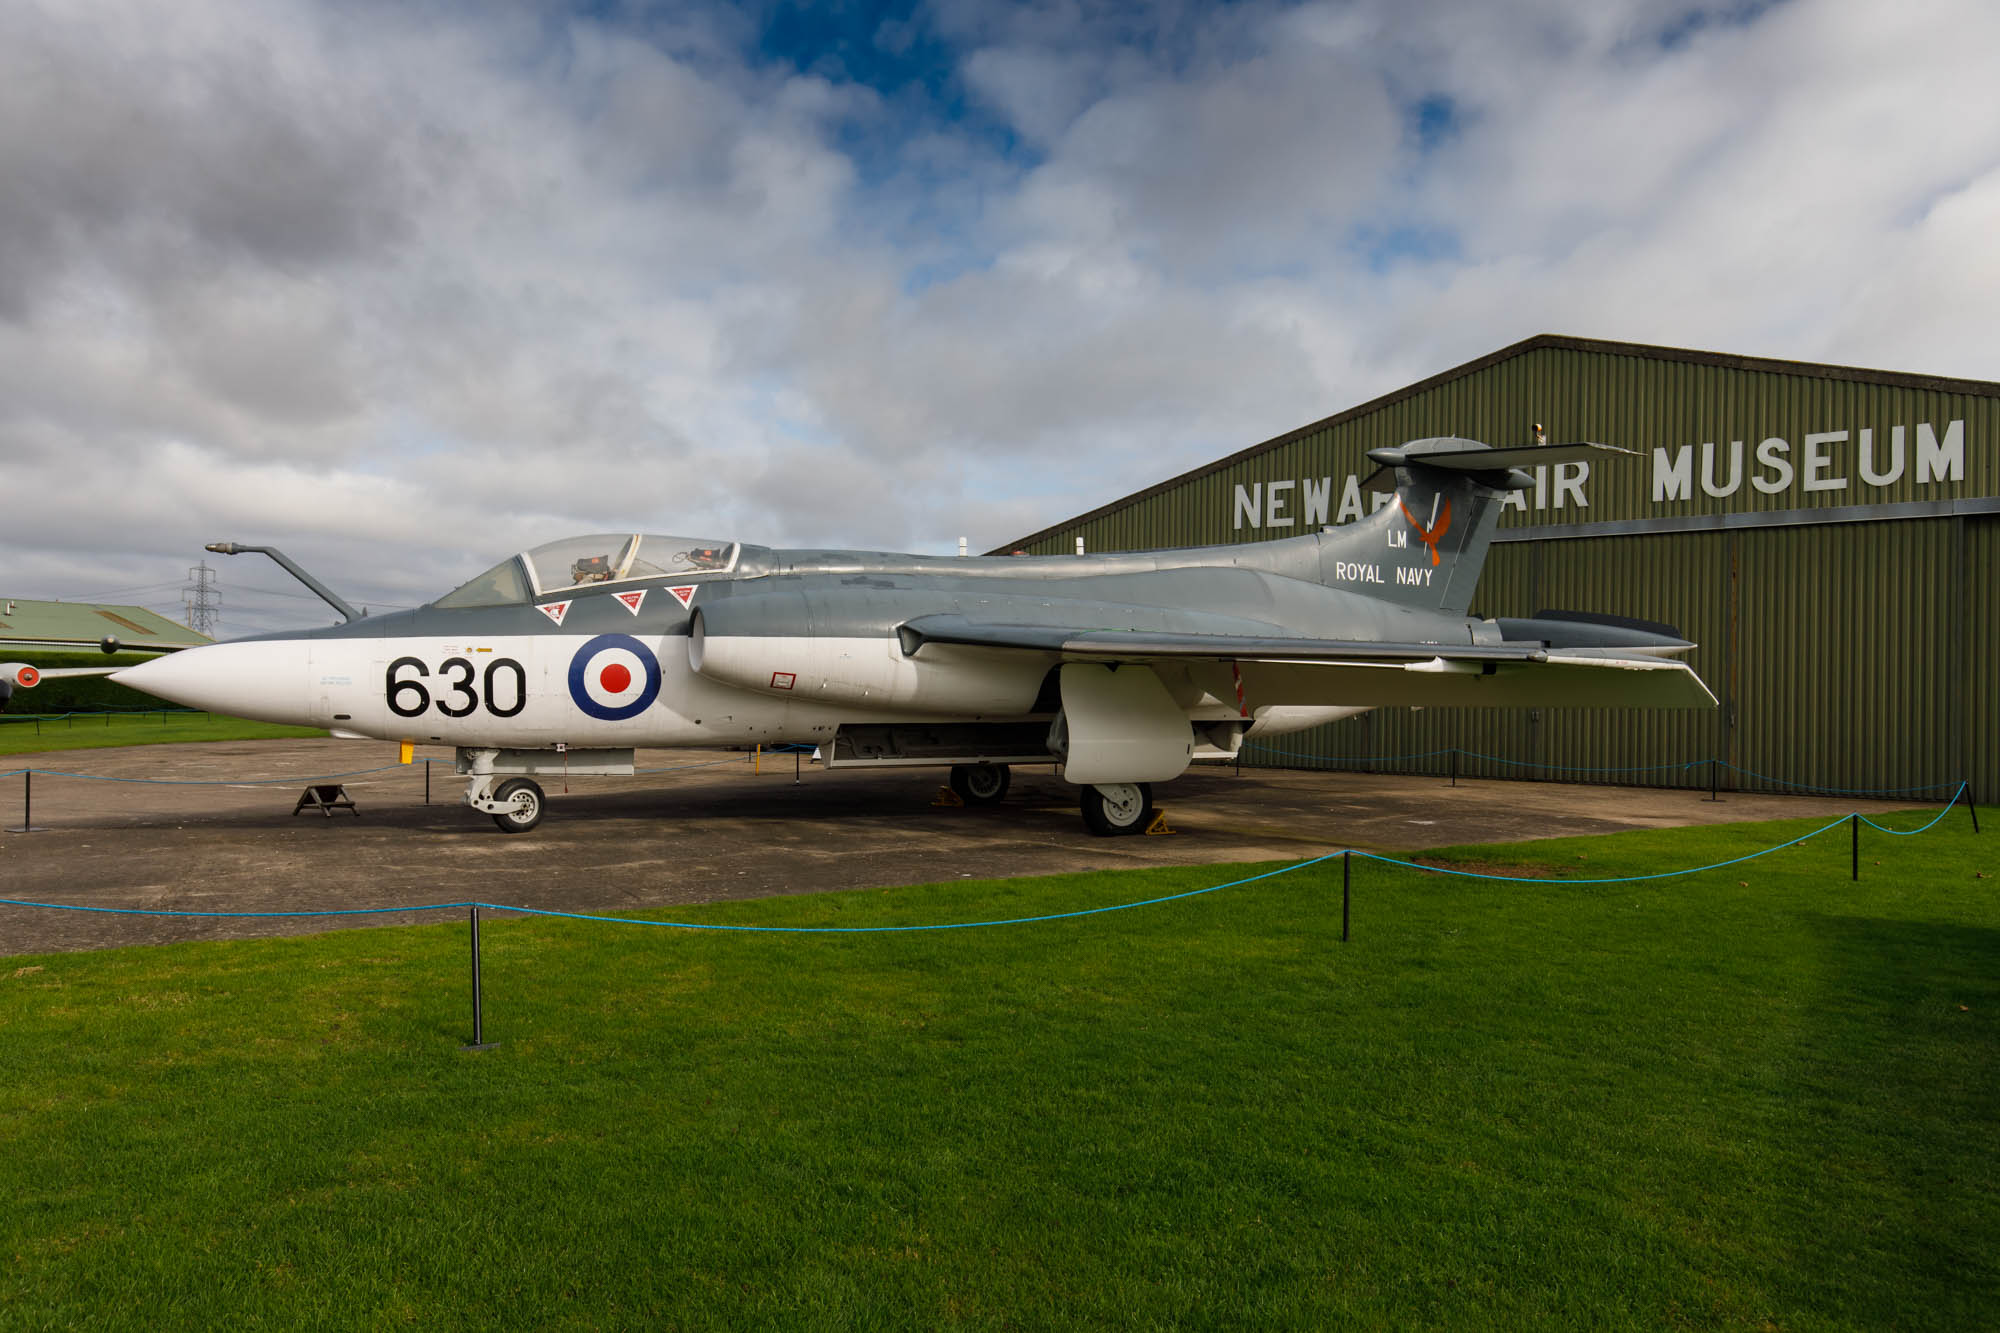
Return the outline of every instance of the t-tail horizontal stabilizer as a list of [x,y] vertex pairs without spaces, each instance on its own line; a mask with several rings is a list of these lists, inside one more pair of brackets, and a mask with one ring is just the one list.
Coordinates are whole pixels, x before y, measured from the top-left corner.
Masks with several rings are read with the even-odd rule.
[[1535,478],[1524,469],[1551,464],[1587,462],[1600,457],[1631,455],[1633,451],[1592,443],[1495,449],[1474,440],[1457,437],[1431,437],[1368,451],[1368,459],[1396,472],[1395,501],[1359,521],[1320,534],[1320,582],[1396,605],[1453,616],[1466,615],[1499,517],[1499,502],[1506,494],[1531,488]]
[[[1609,455],[1642,456],[1638,451],[1588,441],[1556,445],[1495,448],[1452,437],[1437,437],[1369,451],[1368,458],[1387,467],[1400,467],[1412,463],[1451,471],[1471,473],[1492,472],[1569,462],[1584,462]],[[1441,448],[1446,445],[1472,446],[1468,448]]]

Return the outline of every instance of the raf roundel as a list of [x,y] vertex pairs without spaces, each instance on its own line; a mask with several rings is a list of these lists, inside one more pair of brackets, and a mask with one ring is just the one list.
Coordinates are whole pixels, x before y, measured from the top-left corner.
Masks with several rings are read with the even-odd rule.
[[623,721],[639,715],[655,701],[661,688],[661,669],[654,655],[636,638],[621,634],[602,634],[586,642],[574,655],[568,671],[568,689],[575,705],[588,716],[604,721]]

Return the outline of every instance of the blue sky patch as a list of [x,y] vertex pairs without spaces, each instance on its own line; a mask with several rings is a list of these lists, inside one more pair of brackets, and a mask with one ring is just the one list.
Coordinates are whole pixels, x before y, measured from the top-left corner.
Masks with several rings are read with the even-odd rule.
[[1410,126],[1420,152],[1428,153],[1456,138],[1462,126],[1459,110],[1454,100],[1446,94],[1433,94],[1420,99],[1409,112]]
[[1354,227],[1345,248],[1360,259],[1372,272],[1383,273],[1403,263],[1428,264],[1461,259],[1461,246],[1456,233],[1447,227],[1420,223],[1400,223],[1380,225],[1368,224]]

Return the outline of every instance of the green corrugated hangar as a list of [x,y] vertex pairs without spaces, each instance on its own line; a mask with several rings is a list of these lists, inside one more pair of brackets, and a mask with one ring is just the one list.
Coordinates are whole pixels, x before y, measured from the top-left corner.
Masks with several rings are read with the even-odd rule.
[[1114,551],[1279,538],[1354,520],[1392,497],[1370,491],[1367,450],[1426,436],[1464,435],[1499,447],[1532,444],[1538,424],[1551,442],[1593,440],[1639,451],[1633,459],[1535,468],[1535,488],[1508,498],[1472,614],[1527,617],[1546,608],[1612,614],[1670,623],[1699,645],[1686,658],[1721,701],[1713,712],[1558,710],[1386,710],[1245,748],[1244,763],[1383,771],[1618,782],[1728,789],[1916,790],[1968,779],[1978,801],[2000,801],[2000,507],[2000,384],[1541,335],[1227,457],[1001,548],[1043,554]]
[[134,606],[0,598],[0,650],[31,649],[95,650],[106,637],[115,638],[130,652],[165,651],[208,644],[211,639],[146,609]]

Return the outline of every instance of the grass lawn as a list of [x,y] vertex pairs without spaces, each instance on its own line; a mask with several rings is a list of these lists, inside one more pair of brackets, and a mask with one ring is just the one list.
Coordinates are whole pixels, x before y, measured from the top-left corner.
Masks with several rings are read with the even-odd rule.
[[[485,923],[486,1054],[461,1053],[470,1028],[465,923],[6,960],[0,990],[0,1324],[21,1328],[294,1325],[465,1327],[1671,1327],[1779,1329],[1992,1327],[2000,1302],[2000,839],[1972,837],[1962,809],[1918,839],[1864,833],[1862,882],[1849,883],[1846,830],[1743,867],[1646,885],[1496,884],[1355,864],[1354,942],[1340,944],[1338,864],[1156,906],[1025,927],[870,935],[727,934],[533,919]],[[742,925],[905,924],[1020,916],[1154,897],[1255,872],[1214,867],[807,896],[682,910],[683,918]],[[1738,856],[1810,825],[1745,825],[1456,850],[1435,859],[1521,873],[1634,874]]]
[[177,712],[77,714],[45,718],[21,714],[0,714],[0,755],[125,746],[155,743],[325,737],[325,730],[265,723],[207,713]]

